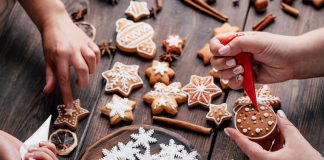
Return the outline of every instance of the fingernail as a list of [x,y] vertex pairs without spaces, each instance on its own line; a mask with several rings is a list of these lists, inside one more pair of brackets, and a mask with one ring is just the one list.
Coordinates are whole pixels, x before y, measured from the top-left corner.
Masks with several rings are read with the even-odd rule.
[[35,147],[30,147],[29,149],[28,147],[28,152],[31,152],[37,150],[37,148]]
[[219,71],[217,69],[213,68],[213,70],[212,68],[213,72],[217,73]]
[[287,118],[285,112],[284,114],[283,110],[278,110],[277,113],[281,118]]
[[240,65],[239,65],[233,69],[233,73],[236,75],[241,74],[244,72],[244,68]]
[[241,82],[243,80],[243,76],[241,75],[237,75],[236,77],[236,81],[239,82]]
[[225,45],[225,46],[221,48],[218,50],[220,55],[224,55],[225,54],[230,50],[230,46],[229,45]]
[[227,136],[230,136],[228,130],[228,128],[226,128],[225,127],[224,132]]
[[45,145],[45,143],[46,142],[43,141],[39,142],[39,145]]
[[236,64],[236,63],[235,59],[231,59],[226,61],[226,65],[230,67],[234,67]]

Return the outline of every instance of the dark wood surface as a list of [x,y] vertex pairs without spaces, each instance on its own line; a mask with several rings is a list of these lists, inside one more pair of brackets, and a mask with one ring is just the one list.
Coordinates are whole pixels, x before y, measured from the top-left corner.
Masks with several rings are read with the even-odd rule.
[[[0,123],[0,129],[10,133],[23,141],[33,133],[50,114],[57,116],[56,106],[62,102],[58,88],[53,94],[46,96],[41,93],[45,82],[44,62],[42,52],[41,37],[33,23],[19,4],[8,1],[0,4],[10,3],[10,7],[0,10]],[[145,83],[142,88],[134,91],[129,98],[138,102],[133,123],[137,125],[144,124],[152,125],[150,106],[143,102],[142,96],[152,89],[145,75],[144,70],[151,65],[151,61],[144,60],[136,56],[117,52],[113,57],[104,56],[95,74],[91,76],[90,85],[85,89],[80,89],[73,84],[74,98],[80,98],[82,106],[91,111],[91,115],[81,122],[76,132],[80,143],[75,151],[67,157],[60,157],[60,159],[79,159],[88,147],[101,138],[124,126],[130,125],[124,123],[111,127],[106,117],[101,116],[99,108],[111,99],[112,95],[105,93],[103,89],[105,84],[100,72],[110,69],[115,62],[140,65],[140,75]],[[164,7],[156,20],[150,19],[143,20],[152,25],[155,30],[154,40],[158,47],[156,59],[164,52],[160,42],[169,34],[176,33],[186,38],[187,42],[183,53],[172,67],[176,71],[176,75],[172,82],[180,82],[184,85],[188,83],[191,75],[195,74],[206,77],[211,66],[204,66],[195,53],[212,37],[212,29],[222,23],[186,5],[178,0],[165,0]],[[324,155],[323,119],[324,79],[320,78],[305,80],[297,80],[271,85],[274,93],[282,99],[283,103],[282,109],[287,113],[288,117],[296,126],[310,143]],[[189,110],[187,104],[180,104],[178,114],[174,118],[214,128],[213,134],[209,136],[197,134],[160,124],[152,124],[174,131],[190,141],[204,159],[245,159],[244,155],[236,145],[224,133],[222,128],[217,128],[211,123],[207,123],[205,117],[208,111],[200,106]],[[299,0],[293,5],[302,12],[300,17],[296,19],[282,12],[279,7],[279,1],[271,1],[268,11],[274,13],[277,17],[276,21],[265,30],[269,32],[288,35],[297,35],[324,26],[324,9],[316,10],[311,6],[302,4]],[[123,0],[116,6],[112,6],[101,0],[93,0],[89,2],[83,1],[82,5],[88,6],[89,10],[85,20],[93,24],[97,29],[97,42],[115,37],[115,20],[124,17],[124,12],[128,5],[128,1]],[[257,14],[247,2],[241,1],[239,6],[233,7],[231,1],[217,1],[214,7],[229,16],[229,22],[233,25],[239,26],[242,30],[251,30],[252,25],[256,23],[265,14]],[[215,99],[213,103],[227,102],[232,109],[234,99],[241,96],[243,92],[231,91],[224,91],[222,96]],[[67,10],[71,13],[80,2],[76,0],[64,0]],[[155,5],[153,0],[147,0],[150,6]],[[51,131],[55,130],[52,126]]]

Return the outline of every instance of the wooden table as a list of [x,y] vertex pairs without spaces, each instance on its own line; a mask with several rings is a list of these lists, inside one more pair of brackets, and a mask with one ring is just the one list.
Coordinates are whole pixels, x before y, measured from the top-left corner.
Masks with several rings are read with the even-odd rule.
[[[62,103],[61,96],[57,88],[53,94],[46,96],[42,95],[42,89],[45,83],[44,61],[42,53],[41,37],[35,26],[18,3],[4,2],[7,9],[1,12],[0,8],[0,88],[0,129],[10,133],[23,141],[33,133],[50,114],[57,116],[56,106]],[[140,65],[139,73],[145,83],[142,88],[133,92],[129,98],[138,102],[133,124],[152,124],[151,111],[149,105],[143,103],[142,96],[147,92],[152,89],[145,77],[144,69],[151,65],[151,61],[144,60],[138,57],[125,54],[119,52],[110,57],[104,56],[95,74],[91,76],[90,85],[85,89],[80,89],[73,84],[74,98],[80,98],[83,106],[91,111],[91,115],[80,123],[77,133],[80,142],[76,150],[68,157],[63,157],[59,159],[79,159],[87,148],[100,138],[125,125],[121,124],[114,127],[110,126],[107,118],[101,116],[99,108],[111,99],[111,94],[106,94],[103,89],[105,84],[100,74],[104,71],[110,69],[115,62]],[[143,20],[155,28],[155,41],[158,47],[157,55],[164,53],[160,43],[168,34],[176,33],[186,37],[187,41],[183,54],[172,68],[176,70],[176,76],[172,81],[179,81],[184,85],[188,83],[191,75],[207,76],[211,67],[203,65],[201,60],[197,58],[196,52],[212,37],[212,29],[222,23],[186,5],[178,0],[165,0],[164,8],[156,20],[150,19]],[[324,154],[324,78],[315,78],[306,80],[296,80],[270,85],[274,93],[282,99],[282,108],[293,123],[313,146],[317,150]],[[236,145],[225,135],[222,128],[217,128],[211,123],[207,123],[205,117],[207,110],[200,107],[189,109],[185,103],[179,107],[179,114],[174,118],[187,121],[208,127],[214,127],[214,132],[209,136],[202,135],[164,126],[159,124],[153,125],[161,126],[180,134],[192,143],[204,159],[247,159]],[[300,17],[296,19],[284,13],[279,9],[279,1],[271,1],[268,12],[273,12],[277,17],[276,22],[264,30],[269,32],[288,35],[298,35],[317,28],[324,26],[324,9],[316,10],[311,6],[302,4],[299,0],[294,6],[301,11]],[[115,21],[124,16],[124,11],[128,5],[128,1],[123,0],[116,6],[112,6],[101,0],[94,0],[87,4],[89,8],[86,19],[97,27],[97,42],[115,37]],[[240,5],[236,7],[232,6],[232,2],[223,0],[216,3],[214,7],[229,16],[229,23],[238,26],[243,30],[251,30],[252,25],[267,13],[257,14],[252,6],[245,1],[240,2]],[[215,99],[213,103],[227,102],[232,110],[234,100],[242,95],[242,92],[226,90],[221,97]],[[78,3],[77,1],[65,0],[64,2],[68,11],[72,12]],[[155,5],[153,0],[147,0],[150,6]],[[52,126],[51,132],[55,130]]]

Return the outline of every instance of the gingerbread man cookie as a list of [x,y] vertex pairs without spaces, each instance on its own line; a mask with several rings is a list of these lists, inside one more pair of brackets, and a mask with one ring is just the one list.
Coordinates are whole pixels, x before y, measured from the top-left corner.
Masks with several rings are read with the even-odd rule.
[[132,90],[136,88],[139,88],[143,86],[143,82],[138,73],[139,66],[137,65],[126,65],[122,63],[118,62],[116,62],[111,70],[106,71],[102,73],[102,75],[105,79],[107,82],[106,81],[105,91],[109,93],[114,92],[118,92],[125,97],[128,97]]
[[101,109],[101,113],[105,115],[110,117],[110,123],[111,125],[115,125],[121,121],[131,122],[134,118],[133,113],[134,108],[135,110],[136,102],[134,101],[132,101],[127,98],[122,98],[115,94],[114,93],[112,100],[103,107]]
[[172,68],[171,70],[169,63],[165,62],[161,62],[154,60],[152,66],[152,67],[147,68],[145,74],[149,77],[150,81],[150,84],[154,85],[155,83],[160,82],[161,82],[168,85],[170,81],[170,78],[173,78],[175,74],[175,72]]
[[[256,95],[258,103],[267,105],[272,107],[275,108],[281,105],[281,101],[279,97],[273,95],[271,90],[269,86],[268,85],[264,85],[256,91]],[[247,96],[243,96],[245,97],[241,97],[235,101],[235,104],[238,105],[250,104],[252,103],[249,97]]]
[[232,26],[228,23],[224,23],[221,27],[217,27],[213,29],[213,34],[216,35],[222,34],[225,33],[235,32],[239,32],[240,30],[240,28],[235,26]]
[[217,86],[214,84],[212,76],[202,77],[196,75],[192,75],[190,81],[187,85],[183,87],[183,91],[188,95],[188,103],[189,107],[197,105],[201,105],[207,108],[209,107],[213,98],[221,95],[222,94],[222,90]]
[[168,113],[172,114],[173,115],[177,114],[178,110],[178,103],[182,103],[186,101],[188,99],[187,98],[186,94],[182,91],[181,87],[182,87],[181,83],[177,82],[172,83],[168,86],[162,83],[159,82],[154,85],[154,90],[149,92],[145,94],[143,98],[145,102],[151,104],[151,107],[153,115],[155,115],[159,114],[164,110]]
[[83,108],[81,108],[79,99],[78,99],[73,102],[73,106],[70,108],[66,108],[66,106],[65,105],[61,105],[57,106],[57,109],[59,114],[57,118],[54,123],[55,126],[57,127],[61,127],[66,126],[70,129],[74,131],[78,128],[78,121],[79,121],[85,118],[90,114],[89,111]]
[[206,64],[210,64],[210,61],[213,56],[213,55],[210,50],[209,44],[208,43],[204,45],[204,47],[197,52],[197,56],[203,60],[203,64],[208,65]]
[[134,21],[138,21],[142,18],[144,18],[150,15],[150,12],[147,5],[147,2],[140,2],[134,1],[130,1],[130,5],[129,6],[125,12],[125,15],[132,18]]
[[209,110],[209,111],[206,116],[207,120],[214,121],[216,124],[218,126],[225,121],[230,120],[232,116],[232,114],[231,113],[227,111],[227,104],[225,103],[223,103],[219,105],[211,104],[210,103]]
[[133,21],[125,19],[126,18],[120,18],[116,23],[116,30],[117,34],[116,41],[117,47],[121,50],[128,53],[133,53],[135,52],[140,56],[147,59],[151,59],[155,57],[156,51],[156,45],[152,40],[154,33],[152,26],[146,23],[142,22],[134,23]]
[[[224,89],[229,89],[230,88],[229,85],[229,80],[221,79],[220,80],[221,88]],[[213,68],[213,69],[209,71],[209,74],[213,76],[215,78],[220,78],[217,72],[219,72],[217,70]]]
[[238,106],[234,109],[235,117],[235,128],[250,139],[254,141],[263,141],[267,139],[269,139],[277,133],[276,127],[277,125],[277,118],[275,113],[272,108],[272,107],[262,104],[258,104],[259,106],[259,111],[255,110],[254,106],[251,104],[247,104],[239,106]]
[[175,53],[180,55],[182,52],[182,50],[185,44],[185,38],[180,38],[180,36],[176,34],[171,34],[173,35],[169,35],[167,39],[163,40],[163,45],[166,49],[167,53]]

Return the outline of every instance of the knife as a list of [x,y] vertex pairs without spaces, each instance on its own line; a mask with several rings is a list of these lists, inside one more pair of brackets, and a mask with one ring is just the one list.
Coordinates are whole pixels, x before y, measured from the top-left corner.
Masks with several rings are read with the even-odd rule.
[[24,159],[25,156],[28,151],[28,148],[31,147],[38,147],[40,142],[43,141],[48,141],[49,130],[50,126],[51,118],[51,114],[44,123],[39,127],[35,133],[24,142],[20,148],[20,154],[22,159]]

